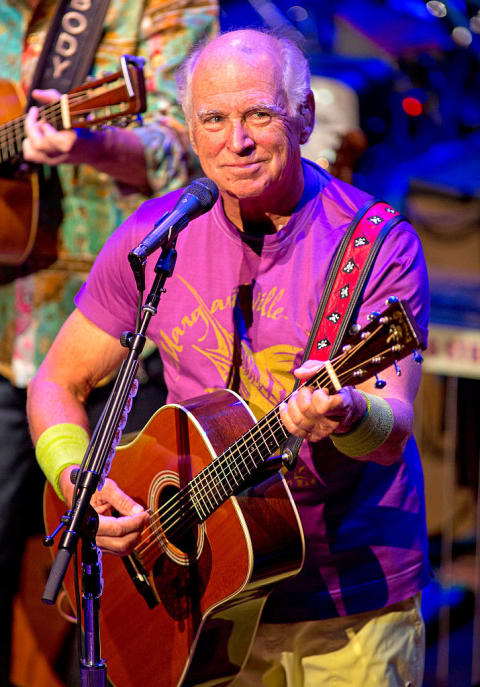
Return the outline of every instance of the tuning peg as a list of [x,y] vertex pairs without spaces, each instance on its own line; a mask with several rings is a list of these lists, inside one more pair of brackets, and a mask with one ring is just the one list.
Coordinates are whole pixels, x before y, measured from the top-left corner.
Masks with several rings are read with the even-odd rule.
[[352,324],[349,330],[349,334],[351,335],[355,335],[356,334],[361,330],[361,326],[359,324],[355,323],[356,324]]
[[367,319],[371,321],[380,317],[380,312],[378,311],[372,311],[372,312],[368,314]]
[[386,381],[378,377],[378,373],[374,376],[376,377],[375,388],[379,389],[383,389],[386,385]]
[[421,364],[423,361],[424,360],[423,356],[418,349],[415,349],[413,353],[414,361],[419,364]]
[[386,305],[390,305],[399,301],[398,297],[394,296],[389,296],[385,302]]
[[397,361],[394,361],[393,365],[394,363],[395,372],[397,376],[401,376],[402,373]]

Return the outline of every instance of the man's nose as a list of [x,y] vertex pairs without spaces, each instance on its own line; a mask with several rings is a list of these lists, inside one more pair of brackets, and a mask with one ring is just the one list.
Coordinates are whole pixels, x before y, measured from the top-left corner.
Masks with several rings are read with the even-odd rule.
[[227,143],[230,150],[238,154],[254,146],[254,141],[244,123],[240,121],[233,121],[230,126]]

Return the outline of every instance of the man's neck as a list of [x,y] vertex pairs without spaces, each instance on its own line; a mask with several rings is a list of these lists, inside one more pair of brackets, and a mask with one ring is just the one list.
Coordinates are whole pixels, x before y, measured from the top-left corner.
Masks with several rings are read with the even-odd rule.
[[263,196],[256,198],[241,199],[222,193],[224,211],[229,220],[242,232],[261,235],[275,233],[281,230],[288,222],[301,199],[304,188],[303,173],[297,183],[290,186],[290,192],[282,196],[278,192],[273,196]]

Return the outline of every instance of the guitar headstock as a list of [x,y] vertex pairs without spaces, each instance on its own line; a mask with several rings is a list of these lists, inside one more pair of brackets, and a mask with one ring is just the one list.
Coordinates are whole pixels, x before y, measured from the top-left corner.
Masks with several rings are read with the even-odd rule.
[[[328,387],[331,392],[348,385],[356,385],[372,377],[411,353],[417,362],[421,362],[419,351],[425,349],[425,343],[420,333],[407,302],[393,298],[388,301],[389,305],[381,314],[375,313],[368,325],[348,338],[345,342],[341,354],[329,362],[308,384],[317,387]],[[377,386],[381,387],[385,384],[379,380]]]
[[146,103],[145,84],[143,70],[143,60],[124,55],[121,60],[121,69],[114,73],[85,83],[69,92],[67,98],[70,123],[70,127],[89,128],[95,128],[119,119],[127,119],[134,115],[142,113],[146,110]]

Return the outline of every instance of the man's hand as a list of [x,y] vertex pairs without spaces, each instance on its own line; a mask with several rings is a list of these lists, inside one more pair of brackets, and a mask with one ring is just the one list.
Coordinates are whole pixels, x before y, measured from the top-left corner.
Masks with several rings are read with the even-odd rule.
[[[140,540],[140,534],[149,521],[148,512],[121,490],[113,480],[107,478],[101,491],[96,491],[92,497],[91,504],[99,515],[99,526],[96,538],[96,543],[103,551],[122,556],[131,553]],[[62,493],[66,502],[70,508],[73,495],[74,487],[70,479],[70,473],[78,466],[70,466],[61,473],[59,482]],[[117,518],[113,512],[121,514]]]
[[[294,392],[287,403],[283,403],[280,407],[280,416],[285,426],[290,433],[301,438],[305,438],[311,441],[318,441],[328,436],[338,428],[342,415],[346,415],[347,410],[344,399],[340,394],[329,395],[327,390],[320,389],[314,390],[306,386]],[[323,366],[323,362],[313,361],[307,361],[295,371],[295,376],[304,380],[308,380]]]
[[[41,164],[56,165],[63,163],[78,162],[76,149],[77,139],[77,134],[74,129],[59,131],[45,121],[39,118],[39,108],[33,105],[28,112],[25,121],[25,131],[27,136],[23,142],[23,156],[28,161]],[[58,91],[51,89],[47,90],[34,90],[33,95],[38,102],[45,104],[58,101],[61,97]]]
[[[100,172],[106,173],[129,188],[147,194],[151,193],[147,174],[145,154],[141,140],[132,130],[113,127],[106,127],[96,131],[85,128],[71,129],[59,131],[40,118],[38,107],[32,106],[25,117],[25,131],[27,136],[23,142],[23,155],[26,161],[54,166],[64,163],[77,165],[88,164]],[[59,91],[50,89],[48,90],[34,90],[33,95],[42,105],[57,101],[61,98]]]

